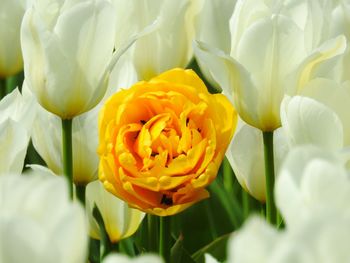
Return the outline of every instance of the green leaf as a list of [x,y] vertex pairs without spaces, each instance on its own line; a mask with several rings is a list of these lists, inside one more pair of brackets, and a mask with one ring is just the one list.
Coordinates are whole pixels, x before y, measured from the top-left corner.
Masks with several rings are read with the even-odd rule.
[[100,262],[111,250],[112,252],[113,247],[108,236],[102,216],[96,204],[94,204],[93,212],[92,213],[99,227],[100,233]]
[[192,259],[190,254],[184,249],[183,244],[183,236],[181,233],[178,239],[177,239],[175,243],[171,249],[170,263],[176,263],[180,262],[185,263],[194,263],[196,262]]
[[130,257],[134,257],[136,254],[134,244],[134,238],[132,237],[130,237],[119,241],[119,252],[122,253],[129,255]]
[[89,257],[89,262],[94,263],[99,263],[100,261],[100,241],[92,238],[90,238],[89,245],[89,254],[88,259]]
[[243,221],[242,207],[241,206],[238,201],[238,200],[228,193],[227,192],[222,184],[219,180],[215,180],[210,186],[209,188],[213,194],[217,196],[219,199],[221,204],[227,213],[228,213],[230,220],[235,228],[236,229],[240,227]]
[[231,235],[231,233],[222,236],[214,240],[214,241],[207,245],[202,248],[193,254],[192,257],[196,262],[204,263],[204,254],[208,253],[212,255],[217,259],[222,262],[222,261],[226,260],[226,256],[227,242],[229,238]]

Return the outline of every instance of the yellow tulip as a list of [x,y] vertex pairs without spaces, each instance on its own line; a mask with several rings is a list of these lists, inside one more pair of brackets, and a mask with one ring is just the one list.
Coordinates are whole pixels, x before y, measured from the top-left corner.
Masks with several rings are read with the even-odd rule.
[[227,98],[221,94],[209,94],[202,80],[191,70],[173,69],[158,76],[147,82],[143,81],[137,83],[129,89],[120,91],[109,98],[101,110],[99,118],[99,147],[98,152],[100,156],[99,177],[107,190],[124,200],[131,206],[152,214],[163,216],[174,214],[209,196],[208,191],[204,188],[214,180],[234,131],[237,120],[237,114]]

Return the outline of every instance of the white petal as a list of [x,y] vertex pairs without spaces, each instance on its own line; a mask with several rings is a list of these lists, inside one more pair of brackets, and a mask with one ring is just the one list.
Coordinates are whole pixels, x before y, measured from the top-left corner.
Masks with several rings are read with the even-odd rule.
[[341,55],[345,52],[346,48],[346,40],[344,36],[340,36],[329,40],[322,44],[320,47],[316,49],[300,63],[296,72],[296,85],[292,85],[296,89],[288,91],[292,94],[300,94],[302,90],[309,81],[315,78],[329,75],[329,72],[333,72],[337,60],[341,59]]
[[231,56],[236,57],[237,48],[243,34],[246,29],[253,23],[260,19],[270,15],[271,13],[265,1],[261,0],[238,0],[234,9],[233,15],[230,20],[231,42]]
[[1,78],[10,76],[15,74],[20,71],[23,67],[23,63],[20,42],[20,30],[22,18],[25,10],[23,5],[19,1],[3,0],[0,3],[0,24],[4,26],[0,26],[0,37],[1,41],[0,48],[0,74]]
[[275,191],[277,205],[286,221],[287,225],[293,225],[294,222],[298,222],[298,218],[304,217],[303,213],[308,211],[302,208],[304,203],[301,188],[303,179],[306,174],[305,169],[311,160],[315,159],[337,164],[341,166],[343,162],[339,156],[312,146],[304,146],[302,147],[297,147],[292,150],[287,157],[282,167],[276,182]]
[[210,47],[202,42],[196,41],[194,43],[194,51],[197,58],[202,63],[207,65],[210,73],[223,90],[223,93],[229,98],[244,121],[249,124],[256,127],[260,124],[258,118],[257,105],[258,95],[256,91],[256,87],[252,83],[250,75],[245,68],[232,58],[221,51]]
[[261,201],[265,201],[265,180],[264,167],[263,144],[261,131],[245,124],[236,134],[229,148],[227,156],[238,180],[244,189],[245,188],[252,196]]
[[[29,259],[33,262],[43,263],[50,259],[49,255],[45,254],[45,243],[48,241],[46,237],[45,230],[36,222],[30,218],[20,217],[7,217],[1,214],[0,219],[0,235],[1,239],[0,248],[0,262],[25,262]],[[57,258],[59,255],[52,250],[53,256]],[[19,253],[19,248],[22,253]]]
[[235,5],[235,1],[227,0],[221,0],[217,1],[205,0],[197,22],[198,26],[196,39],[206,43],[219,49],[226,53],[230,53],[230,47],[231,39],[229,25],[229,20],[232,14]]
[[1,144],[0,153],[0,174],[9,173],[21,173],[23,166],[28,144],[30,138],[25,128],[24,128],[18,123],[9,119],[0,124],[0,146]]
[[296,96],[292,98],[286,97],[282,103],[281,114],[283,129],[289,141],[290,145],[313,144],[327,149],[334,150],[342,148],[343,144],[343,126],[337,115],[330,109],[324,105],[312,99],[305,97]]
[[205,255],[205,263],[217,263],[220,261],[218,261],[211,255],[207,253],[205,253],[204,257]]
[[33,121],[36,113],[35,108],[33,105],[35,103],[35,99],[30,95],[25,92],[22,96],[18,89],[14,89],[14,90],[3,98],[0,102],[0,108],[1,114],[0,119],[0,123],[9,118],[19,123],[29,132],[32,128]]
[[139,256],[135,258],[130,258],[124,255],[115,253],[111,253],[113,254],[109,254],[103,261],[103,263],[162,263],[163,261],[159,256],[155,255],[150,255],[152,254]]
[[[192,48],[191,44],[195,34],[195,27],[194,20],[201,7],[201,1],[196,0],[192,1],[181,0],[175,2],[171,0],[163,0],[159,12],[160,25],[158,30],[139,39],[135,44],[133,52],[133,59],[140,79],[149,79],[157,75],[162,72],[175,67],[186,67],[192,56]],[[145,13],[153,13],[152,9],[158,9],[159,3],[155,1],[148,1],[143,10],[143,17]],[[145,49],[149,52],[144,52]]]
[[350,103],[349,105],[350,97],[350,82],[346,82],[341,85],[335,81],[330,79],[325,79],[317,78],[308,83],[302,91],[301,95],[310,97],[322,103],[327,106],[335,112],[340,119],[342,123],[343,127],[344,141],[344,145],[350,146],[350,118],[348,117],[348,113],[350,109]]
[[[303,38],[302,31],[296,26],[292,20],[280,15],[276,15],[269,18],[261,19],[245,30],[237,50],[237,61],[245,67],[247,71],[251,73],[251,77],[256,88],[255,93],[255,104],[257,119],[257,124],[253,125],[266,131],[273,130],[280,126],[280,118],[279,114],[280,108],[280,104],[288,87],[288,78],[302,60],[305,54],[303,47]],[[243,97],[241,93],[235,93],[234,96],[238,96],[236,100],[242,100],[244,104],[253,99],[247,95]],[[248,107],[247,111],[251,110]]]
[[11,175],[0,176],[0,209],[2,212],[0,218],[0,251],[6,251],[6,253],[0,253],[0,259],[5,262],[13,262],[14,259],[27,259],[23,261],[44,262],[63,263],[84,262],[87,245],[87,232],[85,223],[85,216],[80,204],[72,204],[68,196],[68,189],[65,179],[36,171],[27,176]]
[[251,217],[244,225],[240,230],[233,234],[229,241],[228,246],[228,262],[233,263],[238,262],[251,263],[262,262],[260,263],[269,262],[269,258],[270,254],[273,250],[277,243],[279,238],[277,230],[266,223],[263,219],[256,217]]
[[[85,184],[85,185],[91,181],[96,180],[97,176],[98,162],[98,157],[96,151],[98,143],[97,120],[99,107],[92,110],[73,119],[72,135],[73,145],[73,181],[77,184]],[[53,172],[59,175],[63,174],[62,149],[61,124],[61,120],[56,116],[43,109],[40,105],[36,104],[37,110],[37,116],[34,122],[34,126],[32,132],[32,139],[34,147],[39,154]]]
[[[244,123],[243,126],[236,133],[227,151],[226,155],[230,163],[241,186],[249,192],[252,196],[261,201],[265,201],[266,196],[265,184],[264,153],[262,132],[259,130]],[[274,155],[275,173],[278,174],[281,164],[289,149],[287,142],[282,130],[280,128],[274,132]]]
[[139,226],[145,214],[138,210],[129,208],[127,204],[104,189],[102,183],[98,181],[95,181],[88,184],[86,191],[86,208],[91,228],[90,235],[95,238],[99,239],[99,229],[92,215],[92,213],[95,203],[98,208],[104,221],[105,227],[111,241],[115,242],[123,238],[125,238],[133,234]]

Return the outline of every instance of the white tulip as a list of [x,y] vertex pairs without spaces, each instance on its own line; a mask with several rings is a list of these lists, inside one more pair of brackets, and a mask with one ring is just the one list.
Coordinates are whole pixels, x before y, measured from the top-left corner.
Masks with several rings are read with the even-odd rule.
[[278,1],[273,1],[269,5],[262,0],[256,1],[242,1],[237,2],[235,10],[231,19],[231,50],[230,55],[212,48],[201,42],[195,42],[195,51],[197,58],[207,65],[214,78],[221,86],[225,93],[233,97],[234,104],[241,118],[247,123],[263,131],[272,131],[281,126],[280,115],[280,104],[285,94],[293,95],[299,92],[307,82],[327,70],[331,70],[334,60],[339,59],[339,55],[343,53],[346,47],[346,41],[343,35],[326,42],[309,52],[305,38],[306,31],[297,25],[288,11],[288,6],[279,5]]
[[[348,124],[346,116],[348,111],[345,111],[348,107],[347,97],[344,89],[331,89],[327,90],[327,86],[318,85],[315,90],[325,91],[322,96],[320,92],[315,92],[310,88],[306,88],[313,95],[317,94],[330,104],[336,105],[339,111],[335,112],[330,108],[323,104],[311,98],[297,96],[291,97],[287,97],[282,101],[281,110],[281,114],[282,128],[277,129],[274,134],[274,159],[276,175],[278,175],[282,162],[290,149],[299,145],[313,145],[335,151],[340,151],[344,146],[344,136],[348,130],[343,129],[342,119],[338,118],[338,112]],[[261,201],[265,201],[265,186],[264,167],[263,144],[262,134],[255,128],[245,124],[236,134],[232,141],[228,151],[227,156],[238,180],[244,189],[257,199]]]
[[296,96],[291,98],[286,96],[282,103],[281,110],[282,128],[288,141],[290,146],[293,146],[307,144],[312,144],[332,150],[340,150],[344,144],[344,135],[342,122],[334,111],[323,104],[313,99],[305,97]]
[[[271,251],[275,249],[275,244],[279,241],[278,237],[278,232],[271,226],[266,223],[262,218],[258,218],[253,216],[244,224],[242,228],[233,235],[231,237],[228,243],[228,252],[227,250],[228,258],[227,263],[269,263],[268,258]],[[247,249],[249,246],[249,250]]]
[[234,235],[229,243],[228,252],[229,256],[228,263],[303,263],[318,262],[322,263],[335,262],[348,262],[350,258],[346,244],[350,241],[346,234],[350,231],[350,222],[349,218],[329,216],[323,217],[314,217],[300,223],[299,227],[292,230],[287,229],[283,231],[279,232],[274,228],[266,223],[262,218],[250,218],[244,227]]
[[0,217],[0,262],[29,262],[42,263],[46,262],[59,263],[82,263],[86,261],[87,243],[87,227],[83,209],[78,203],[71,203],[68,193],[67,184],[64,179],[44,173],[39,174],[35,173],[26,176],[12,175],[7,175],[0,177],[0,208],[1,212]]
[[31,97],[26,94],[22,95],[17,88],[0,101],[0,143],[1,147],[0,152],[0,174],[13,173],[21,173],[22,171],[27,148],[30,138],[30,132],[35,114],[35,110],[33,108],[34,102]]
[[[97,121],[99,107],[92,110],[73,119],[72,133],[73,153],[73,182],[77,185],[86,185],[90,182],[97,179],[98,164],[99,160],[96,150],[98,145],[98,134]],[[61,122],[60,118],[44,109],[38,104],[36,102],[37,115],[34,121],[33,128],[31,134],[34,147],[50,169],[56,174],[63,174],[62,147],[61,139],[62,140]]]
[[[282,127],[275,131],[274,149],[275,167],[276,175],[280,171],[280,166],[288,152],[293,148],[299,145],[312,145],[337,152],[342,151],[343,148],[349,146],[348,138],[350,123],[348,119],[348,114],[350,97],[348,91],[350,86],[346,85],[340,87],[333,81],[321,79],[316,79],[305,87],[305,93],[319,100],[311,98],[298,96],[290,97],[286,96],[281,105],[281,115]],[[238,180],[244,189],[259,200],[264,201],[265,197],[264,164],[262,135],[258,130],[250,126],[246,125],[238,131],[232,141],[228,151],[227,156]]]
[[[350,146],[350,120],[348,116],[350,109],[350,81],[345,81],[341,83],[338,82],[333,79],[324,79],[318,78],[308,83],[302,93],[302,95],[312,98],[318,101],[328,107],[336,113],[342,124],[342,128],[344,140],[344,146]],[[346,70],[346,68],[343,69]]]
[[2,0],[0,3],[0,25],[1,23],[0,32],[0,78],[5,78],[15,74],[22,70],[23,66],[23,62],[20,41],[20,29],[22,20],[26,7],[26,0]]
[[[202,6],[202,0],[181,0],[177,1],[169,0],[144,0],[140,1],[136,0],[127,1],[121,0],[111,0],[117,11],[117,33],[116,46],[132,32],[137,32],[156,19],[160,21],[157,30],[140,38],[137,41],[128,53],[137,70],[139,79],[147,80],[169,69],[176,67],[186,67],[193,55],[192,46],[192,41],[195,35],[195,19]],[[128,27],[125,26],[125,21],[128,21]]]
[[[99,159],[97,154],[98,138],[98,113],[101,105],[99,105],[88,112],[74,118],[72,129],[73,155],[73,182],[77,185],[86,185],[92,181],[97,180],[98,174],[98,167]],[[34,102],[32,106],[37,112],[31,132],[32,139],[34,147],[50,169],[57,174],[63,174],[62,151],[62,139],[61,122],[60,118],[42,108],[39,104]],[[128,87],[137,81],[137,76],[132,64],[127,60],[123,58],[116,65],[111,73],[109,85],[104,100],[123,87]],[[26,85],[22,88],[26,93],[30,93]]]
[[282,168],[276,184],[276,197],[277,205],[286,221],[286,229],[279,231],[267,224],[263,219],[255,217],[249,219],[242,229],[232,235],[228,248],[228,262],[241,263],[250,263],[257,262],[261,263],[324,262],[348,262],[350,258],[347,245],[350,241],[349,233],[350,229],[350,211],[347,200],[350,196],[350,182],[349,173],[344,163],[349,160],[349,151],[346,156],[311,146],[304,146],[293,149],[287,158]]
[[347,215],[350,219],[350,210],[346,201],[350,194],[350,183],[348,171],[346,169],[346,161],[349,160],[349,155],[323,150],[314,146],[301,146],[293,149],[287,157],[281,169],[280,175],[276,182],[276,188],[275,192],[277,204],[287,224],[292,227],[304,218],[312,216],[322,216],[322,214]]
[[[264,160],[263,137],[261,132],[257,129],[244,123],[243,126],[236,133],[227,151],[226,156],[228,159],[237,179],[242,187],[255,198],[261,202],[265,202],[266,196],[266,190],[264,166]],[[276,174],[278,173],[282,161],[289,149],[283,131],[280,129],[276,129],[274,136],[274,162]]]
[[102,104],[113,94],[117,92],[121,89],[127,89],[130,87],[139,80],[137,76],[137,73],[135,68],[132,62],[128,57],[129,56],[123,55],[125,56],[122,56],[113,69],[111,73],[108,87],[105,96],[102,100],[100,104]]
[[106,0],[89,0],[85,1],[71,0],[61,0],[39,1],[33,3],[32,7],[27,10],[23,19],[21,34],[21,39],[24,62],[25,77],[28,85],[41,105],[46,109],[64,119],[70,119],[93,108],[103,97],[107,87],[110,70],[110,66],[115,39],[115,16],[113,6]]
[[[219,0],[215,1],[209,0],[204,0],[203,7],[198,16],[197,24],[197,28],[196,39],[206,43],[219,49],[227,53],[230,53],[231,39],[230,28],[229,21],[233,11],[236,1],[234,0]],[[220,86],[218,84],[211,75],[207,65],[198,60],[201,70],[211,85],[220,90]]]
[[98,208],[102,216],[105,226],[105,228],[111,242],[115,242],[128,237],[135,233],[142,221],[145,215],[146,214],[136,209],[130,208],[128,204],[116,197],[105,189],[100,181],[95,181],[90,183],[89,183],[86,189],[86,209],[90,224],[90,236],[96,239],[100,239],[100,233],[98,225],[92,214],[95,203]]
[[145,255],[139,256],[135,258],[130,258],[124,255],[114,253],[109,255],[103,260],[103,263],[162,263],[163,261],[159,256],[153,255]]

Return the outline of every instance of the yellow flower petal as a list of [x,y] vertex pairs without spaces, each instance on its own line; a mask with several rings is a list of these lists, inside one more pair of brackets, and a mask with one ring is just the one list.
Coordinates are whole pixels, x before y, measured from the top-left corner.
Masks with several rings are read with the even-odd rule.
[[142,81],[136,84],[128,90],[123,90],[113,95],[106,103],[100,113],[99,126],[99,146],[98,153],[101,157],[99,177],[108,191],[129,203],[129,205],[149,213],[164,216],[175,214],[210,195],[204,188],[215,179],[219,167],[236,125],[237,115],[227,98],[220,94],[214,95],[210,94],[198,76],[191,70],[173,69],[147,82]]

